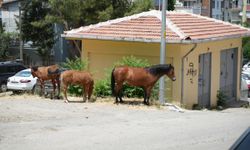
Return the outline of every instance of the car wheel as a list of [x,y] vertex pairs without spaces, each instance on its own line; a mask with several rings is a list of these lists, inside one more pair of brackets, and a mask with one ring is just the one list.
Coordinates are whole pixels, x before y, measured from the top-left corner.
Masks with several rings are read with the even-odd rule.
[[39,86],[35,84],[32,89],[32,94],[36,94],[40,95],[41,91],[41,90],[40,86]]
[[21,91],[13,91],[12,90],[13,94],[17,95],[21,93]]
[[4,83],[3,82],[0,86],[0,91],[2,92],[6,92],[7,90],[7,85]]

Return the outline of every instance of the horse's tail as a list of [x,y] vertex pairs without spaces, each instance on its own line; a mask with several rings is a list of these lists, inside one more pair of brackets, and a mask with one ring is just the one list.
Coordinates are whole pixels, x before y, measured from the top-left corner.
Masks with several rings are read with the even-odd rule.
[[115,93],[115,78],[114,73],[115,67],[112,71],[111,76],[111,85],[112,95],[116,94]]

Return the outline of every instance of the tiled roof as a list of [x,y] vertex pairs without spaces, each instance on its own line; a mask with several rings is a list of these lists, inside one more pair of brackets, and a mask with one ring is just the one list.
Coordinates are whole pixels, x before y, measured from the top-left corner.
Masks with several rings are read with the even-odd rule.
[[[161,11],[152,10],[152,11],[142,13],[101,23],[84,27],[82,27],[65,32],[63,36],[69,38],[101,39],[108,40],[119,40],[134,41],[155,42],[159,42],[161,37]],[[166,34],[167,42],[171,43],[190,42],[194,42],[214,40],[250,36],[250,30],[237,25],[232,24],[214,19],[192,14],[183,12],[167,12],[166,25]]]

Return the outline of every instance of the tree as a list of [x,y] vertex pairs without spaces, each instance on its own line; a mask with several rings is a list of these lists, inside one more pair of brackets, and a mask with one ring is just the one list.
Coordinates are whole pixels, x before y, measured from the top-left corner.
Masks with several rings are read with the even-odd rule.
[[44,65],[47,65],[50,60],[50,58],[51,50],[54,44],[54,36],[53,25],[51,22],[47,22],[45,19],[46,15],[51,12],[50,11],[50,7],[48,5],[48,0],[27,0],[22,3],[22,11],[21,18],[22,22],[21,26],[22,32],[21,30],[23,40],[26,41],[31,41],[33,42],[33,46],[37,48],[37,52],[40,56],[42,59]]
[[[242,40],[242,45],[243,53],[243,57],[249,60],[250,60],[250,37],[244,37]],[[249,29],[250,25],[247,23],[243,23],[244,28],[245,27],[248,27]]]
[[[53,23],[56,23],[63,24],[64,28],[64,30],[69,30],[73,28],[76,28],[80,26],[84,26],[119,17],[123,17],[128,8],[130,4],[130,0],[76,0],[48,0],[51,11],[46,17],[46,21]],[[74,40],[74,45],[75,45],[79,52],[81,51],[79,45]]]
[[[145,11],[149,11],[150,9],[154,9],[155,5],[154,7],[154,0],[135,0],[131,5],[129,9],[129,12],[125,14],[127,15],[130,15],[139,13]],[[167,9],[168,10],[174,10],[175,8],[174,6],[176,1],[174,0],[168,0]]]
[[176,0],[168,0],[167,8],[168,6],[167,10],[171,11],[175,10],[175,6]]
[[129,9],[129,12],[125,14],[127,15],[131,15],[146,11],[147,11],[154,8],[154,4],[153,0],[135,0],[131,5]]
[[77,0],[48,0],[51,9],[51,13],[46,16],[46,20],[50,22],[63,24],[65,30],[70,30],[70,29],[95,23],[112,19],[119,17],[123,17],[130,5],[130,0]]
[[8,51],[7,51],[10,45],[11,39],[11,34],[9,33],[1,32],[0,30],[0,60],[2,60],[6,59],[8,55]]
[[250,60],[250,37],[244,37],[242,40],[243,55],[243,57],[249,60]]
[[2,24],[0,24],[0,60],[4,60],[8,58],[8,50],[11,45],[11,42],[15,40],[17,38],[17,34],[15,33],[9,33],[5,32],[4,27],[4,25]]
[[80,22],[81,14],[81,9],[83,2],[82,0],[48,0],[48,3],[51,9],[51,11],[50,13],[46,15],[46,20],[49,22],[63,24],[65,30],[68,30],[72,28],[78,27]]

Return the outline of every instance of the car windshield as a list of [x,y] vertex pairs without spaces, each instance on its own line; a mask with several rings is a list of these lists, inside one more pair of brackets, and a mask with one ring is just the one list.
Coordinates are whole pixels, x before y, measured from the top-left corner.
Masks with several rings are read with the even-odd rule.
[[15,76],[23,77],[27,77],[31,76],[31,72],[29,71],[22,71],[18,72]]
[[248,74],[243,73],[242,76],[242,78],[246,80],[250,80],[250,75]]

